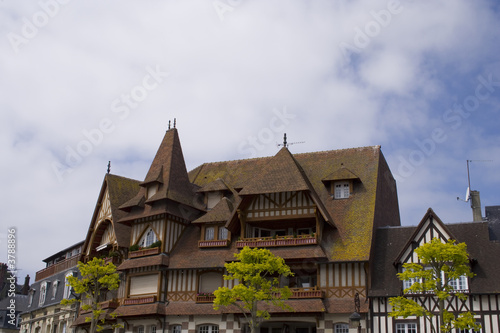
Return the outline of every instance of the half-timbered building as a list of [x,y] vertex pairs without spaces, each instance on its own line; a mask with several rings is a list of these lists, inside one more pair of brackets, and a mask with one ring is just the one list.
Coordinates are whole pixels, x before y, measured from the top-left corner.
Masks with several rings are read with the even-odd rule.
[[[105,302],[107,307],[124,326],[123,332],[146,333],[164,332],[181,333],[239,333],[245,329],[244,316],[231,308],[213,309],[213,291],[222,286],[232,286],[232,282],[223,280],[224,264],[234,259],[234,253],[245,246],[267,248],[285,260],[296,275],[280,281],[294,290],[288,302],[294,312],[271,308],[272,318],[261,326],[261,333],[291,332],[302,333],[325,332],[348,332],[349,316],[356,310],[361,313],[361,326],[366,329],[369,306],[367,299],[374,230],[382,226],[396,226],[400,224],[395,182],[379,146],[296,154],[292,154],[286,145],[271,157],[208,163],[187,172],[177,128],[167,130],[143,182],[106,174],[83,248],[82,260],[88,260],[94,256],[108,256],[117,264],[122,283],[119,290],[111,296],[115,302]],[[85,327],[84,313],[73,324],[78,329]]]
[[457,292],[463,293],[468,296],[466,300],[462,300],[457,297],[448,298],[445,305],[448,311],[456,313],[471,311],[475,314],[476,322],[482,326],[481,332],[500,332],[500,280],[498,276],[500,272],[500,244],[498,240],[498,222],[500,218],[500,206],[486,207],[486,220],[466,223],[444,224],[432,209],[428,210],[418,226],[406,227],[386,227],[380,228],[376,231],[375,246],[371,268],[371,278],[372,284],[369,291],[370,307],[370,315],[369,326],[373,333],[432,333],[431,324],[422,317],[395,318],[388,316],[391,309],[388,301],[390,297],[404,295],[418,302],[435,315],[432,319],[434,327],[439,327],[438,304],[434,293],[417,294],[413,293],[404,294],[404,290],[411,285],[410,281],[403,282],[398,279],[396,274],[402,271],[402,265],[406,263],[419,263],[418,258],[413,250],[436,237],[445,242],[450,239],[466,243],[468,252],[471,269],[475,276],[471,278],[462,277],[450,283]]

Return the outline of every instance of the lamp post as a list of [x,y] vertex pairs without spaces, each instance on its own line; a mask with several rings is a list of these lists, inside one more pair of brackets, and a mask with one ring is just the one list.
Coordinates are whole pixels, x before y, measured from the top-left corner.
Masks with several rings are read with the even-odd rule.
[[355,312],[350,315],[349,319],[351,328],[357,328],[357,332],[360,333],[361,331],[361,324],[360,305],[359,294],[357,293],[356,292],[354,300],[355,306]]

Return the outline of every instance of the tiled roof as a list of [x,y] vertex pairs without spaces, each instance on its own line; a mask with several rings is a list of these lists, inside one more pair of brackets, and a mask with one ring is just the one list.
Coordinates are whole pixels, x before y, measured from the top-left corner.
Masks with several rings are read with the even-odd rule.
[[[445,225],[457,242],[465,242],[472,263],[472,272],[477,275],[470,280],[469,287],[471,293],[483,293],[500,292],[500,279],[490,277],[496,277],[500,275],[500,262],[497,257],[500,257],[500,243],[494,241],[490,241],[489,237],[488,222],[472,222],[468,223],[447,224]],[[402,284],[396,275],[398,273],[397,268],[394,263],[402,249],[406,246],[407,242],[414,233],[417,227],[391,227],[389,228],[380,228],[376,231],[376,235],[373,264],[371,265],[372,273],[372,286],[369,292],[371,297],[380,296],[399,296],[402,292]]]
[[167,315],[166,306],[162,303],[154,303],[150,304],[128,305],[123,305],[118,307],[114,312],[114,313],[118,318],[129,317],[153,315],[163,315],[161,316]]
[[[349,314],[353,313],[355,310],[354,298],[346,297],[344,298],[328,298],[324,299],[324,303],[326,308],[326,312],[330,313],[334,313],[341,314],[339,313]],[[366,298],[360,296],[360,313],[367,313],[369,310],[369,304]]]
[[[135,206],[141,207],[144,200],[146,204],[168,199],[169,200],[199,209],[204,209],[196,199],[195,194],[199,187],[190,183],[188,176],[177,130],[174,128],[167,131],[147,174],[144,181],[141,184],[142,187],[136,195],[130,200],[119,207],[123,209],[128,209]],[[160,184],[157,192],[150,198],[145,199],[148,185],[154,183]]]
[[359,177],[357,176],[352,172],[348,169],[343,166],[338,169],[329,175],[322,179],[323,182],[329,181],[344,180],[359,179]]
[[207,184],[199,189],[198,192],[202,192],[219,191],[229,190],[228,186],[225,183],[221,178],[219,178],[214,181],[210,183]]
[[[322,245],[329,259],[337,261],[346,261],[369,260],[374,228],[385,225],[400,225],[396,185],[379,146],[367,147],[298,154],[292,156],[287,148],[282,148],[276,156],[272,157],[202,164],[189,173],[191,181],[202,188],[221,177],[231,188],[242,189],[238,194],[245,196],[261,192],[303,190],[309,190],[321,210],[325,210],[324,216],[331,220],[330,226],[326,225]],[[329,176],[343,166],[360,179],[358,185],[349,199],[333,200],[331,194],[323,182]]]
[[222,222],[226,222],[231,216],[234,208],[233,204],[227,197],[223,197],[215,206],[204,215],[192,222],[195,223]]
[[154,266],[168,266],[169,262],[169,257],[165,254],[160,254],[152,256],[130,259],[128,259],[121,263],[117,268],[117,270],[128,270],[128,269],[145,267]]

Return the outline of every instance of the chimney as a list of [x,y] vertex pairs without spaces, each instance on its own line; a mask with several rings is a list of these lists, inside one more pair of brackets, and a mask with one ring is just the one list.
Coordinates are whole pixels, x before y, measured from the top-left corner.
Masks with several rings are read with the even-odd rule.
[[473,222],[479,222],[483,221],[482,215],[481,212],[481,208],[480,195],[479,191],[470,191],[471,205],[473,216]]
[[30,278],[28,274],[25,278],[25,280],[21,293],[23,295],[28,295],[28,293],[30,285],[29,286]]

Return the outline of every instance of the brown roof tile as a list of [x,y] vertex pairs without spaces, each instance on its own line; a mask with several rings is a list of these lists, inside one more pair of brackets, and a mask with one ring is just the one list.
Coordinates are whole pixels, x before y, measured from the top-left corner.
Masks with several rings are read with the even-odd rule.
[[128,259],[121,263],[117,268],[117,270],[126,270],[134,268],[146,267],[151,266],[169,266],[169,257],[163,253],[158,255],[138,258]]
[[226,222],[232,215],[234,208],[233,204],[227,197],[223,197],[215,206],[204,215],[193,222],[194,223],[199,223],[220,222]]
[[154,303],[150,304],[128,305],[123,305],[118,307],[114,312],[114,313],[118,318],[129,317],[153,315],[167,315],[166,306],[162,303]]

